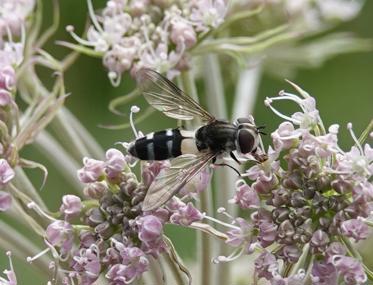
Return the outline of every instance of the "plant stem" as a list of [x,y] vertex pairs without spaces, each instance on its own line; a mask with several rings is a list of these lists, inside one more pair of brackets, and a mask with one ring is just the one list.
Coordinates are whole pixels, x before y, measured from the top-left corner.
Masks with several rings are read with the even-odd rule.
[[150,257],[150,268],[149,272],[151,277],[152,282],[147,282],[150,284],[155,284],[164,285],[165,283],[165,279],[166,277],[164,273],[163,266],[162,262],[160,260],[156,260],[152,257]]
[[82,195],[83,187],[82,183],[78,180],[76,172],[81,166],[76,162],[50,134],[45,131],[41,131],[34,141],[34,146],[38,148],[56,167],[60,172],[66,179],[77,193]]
[[[198,232],[197,235],[197,247],[199,255],[200,275],[200,285],[210,285],[215,284],[212,279],[213,278],[212,261],[212,238],[208,235]],[[181,80],[183,87],[184,91],[191,96],[194,100],[198,102],[198,98],[197,91],[194,79],[190,72],[183,72],[181,75]],[[210,187],[201,192],[199,197],[200,199],[199,204],[201,211],[206,213],[211,216],[213,215],[212,201]],[[199,119],[194,122],[195,126],[200,126],[201,123]]]
[[[32,256],[42,251],[41,249],[34,244],[28,239],[6,223],[0,219],[0,247],[6,250],[10,250],[18,259],[24,260],[28,256]],[[42,256],[34,261],[33,264],[36,269],[39,270],[47,277],[50,275],[49,265],[50,259],[46,256]]]
[[72,125],[68,120],[66,114],[60,111],[58,111],[55,118],[51,123],[52,128],[62,144],[64,144],[66,149],[68,149],[71,154],[76,161],[80,161],[84,157],[89,156],[89,153],[86,147],[83,143],[75,130]]
[[[213,54],[204,56],[204,74],[207,102],[208,110],[217,117],[224,119],[228,117],[226,108],[226,104],[224,94],[224,89],[220,66],[217,55],[211,55]],[[220,167],[214,170],[214,188],[217,206],[214,208],[223,207],[230,213],[233,209],[232,205],[227,202],[233,196],[234,188],[234,182],[236,179],[236,175],[227,167]],[[231,263],[227,262],[218,264],[218,268],[216,284],[221,285],[225,285],[230,283],[231,267]],[[224,243],[220,241],[218,255],[228,256],[230,252],[230,248]]]
[[16,166],[15,171],[16,174],[14,180],[12,181],[17,188],[20,189],[26,194],[40,206],[44,209],[48,209],[38,192],[33,185],[27,176],[22,168]]
[[177,285],[183,285],[184,283],[183,278],[179,269],[176,265],[174,261],[172,260],[168,254],[164,254],[163,256],[167,264],[173,275]]
[[238,80],[237,87],[235,95],[235,99],[233,107],[233,119],[244,117],[248,117],[248,115],[252,114],[254,108],[262,72],[261,71],[262,69],[259,60],[252,60],[248,63],[249,67],[241,72]]
[[67,108],[63,107],[62,107],[60,111],[60,113],[61,111],[68,122],[75,131],[75,132],[80,138],[81,139],[88,150],[90,155],[94,157],[96,159],[102,159],[105,157],[105,153],[101,146],[99,145],[95,139],[89,132],[74,115]]

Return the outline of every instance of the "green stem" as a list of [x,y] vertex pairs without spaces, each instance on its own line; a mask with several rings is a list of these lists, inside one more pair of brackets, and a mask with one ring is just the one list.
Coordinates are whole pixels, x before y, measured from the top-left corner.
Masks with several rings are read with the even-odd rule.
[[[28,256],[32,256],[42,251],[41,249],[34,244],[22,234],[21,234],[12,227],[0,219],[0,247],[7,251],[10,250],[18,259],[25,260]],[[33,261],[34,268],[40,271],[47,279],[50,275],[49,264],[51,260],[45,255]]]
[[358,140],[360,144],[363,144],[368,137],[371,132],[372,132],[373,128],[373,119],[372,119],[366,128],[360,136]]
[[50,162],[54,164],[61,174],[63,175],[73,188],[78,195],[82,194],[83,188],[82,183],[78,180],[76,171],[82,166],[76,162],[63,148],[52,136],[45,131],[41,131],[36,138],[33,145],[40,150],[43,155],[50,160]]
[[[208,235],[198,232],[197,235],[197,244],[199,256],[200,276],[200,284],[206,285],[210,285],[215,284],[212,279],[213,275],[212,264],[212,238]],[[183,72],[181,75],[181,80],[183,87],[184,91],[191,96],[194,100],[198,102],[197,90],[193,76],[190,72]],[[212,200],[210,188],[209,186],[208,188],[201,192],[199,204],[201,211],[206,213],[208,215],[213,216]],[[201,121],[197,118],[194,123],[196,127],[201,125]]]
[[51,122],[51,126],[59,140],[65,147],[69,151],[71,155],[76,161],[80,161],[84,157],[89,157],[90,155],[86,147],[83,143],[78,134],[68,120],[66,114],[60,111],[56,115],[55,119]]
[[[228,117],[226,107],[223,82],[220,66],[217,55],[206,55],[204,58],[204,76],[206,88],[206,93],[208,110],[217,117],[224,119]],[[234,189],[234,183],[237,175],[230,169],[227,167],[220,167],[214,170],[214,191],[216,198],[216,202],[217,204],[215,208],[222,207],[232,214],[233,209],[233,205],[228,203],[228,200],[233,197]],[[225,285],[230,283],[231,275],[231,262],[225,262],[218,265],[217,277],[216,284],[221,285]],[[220,242],[218,255],[227,256],[231,253],[231,248],[223,242]],[[221,226],[217,229],[224,230]]]
[[239,78],[237,84],[237,86],[233,108],[232,119],[236,119],[242,117],[247,117],[253,113],[262,72],[261,63],[259,59],[251,59],[247,64],[248,67],[240,72]]
[[355,258],[360,261],[362,261],[362,257],[358,251],[356,249],[348,238],[344,236],[340,236],[340,239],[345,246],[349,255]]
[[89,132],[74,115],[67,108],[63,107],[61,111],[68,122],[75,131],[75,132],[80,138],[89,151],[90,155],[97,159],[102,159],[105,157],[105,153],[101,146],[99,145],[95,139]]
[[179,269],[173,260],[172,260],[168,254],[165,254],[163,255],[166,262],[173,275],[176,282],[176,284],[181,285],[185,284],[184,283],[183,278]]
[[162,285],[166,284],[166,276],[164,273],[163,266],[160,260],[161,259],[156,260],[152,257],[150,257],[150,268],[149,272],[151,276],[152,282],[147,282],[150,284],[157,284]]
[[15,171],[16,174],[14,179],[12,182],[18,189],[22,189],[22,191],[26,194],[34,201],[40,206],[44,209],[48,209],[38,192],[33,185],[27,176],[22,168],[16,166]]

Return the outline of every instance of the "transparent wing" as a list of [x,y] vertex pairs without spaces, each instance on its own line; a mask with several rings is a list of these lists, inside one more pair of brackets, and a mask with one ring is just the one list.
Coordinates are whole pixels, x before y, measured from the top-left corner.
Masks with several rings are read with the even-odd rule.
[[188,154],[180,156],[172,160],[170,168],[156,177],[155,181],[150,185],[142,206],[142,211],[150,211],[158,208],[164,204],[184,186],[189,181],[205,167],[209,164],[210,160],[216,155],[212,153],[204,153],[206,154],[196,155]]
[[190,120],[198,116],[202,121],[206,121],[210,122],[215,120],[215,118],[205,110],[201,106],[169,80],[157,72],[151,69],[143,68],[137,72],[136,77],[139,87],[147,101],[156,109],[162,112],[169,117],[182,120]]

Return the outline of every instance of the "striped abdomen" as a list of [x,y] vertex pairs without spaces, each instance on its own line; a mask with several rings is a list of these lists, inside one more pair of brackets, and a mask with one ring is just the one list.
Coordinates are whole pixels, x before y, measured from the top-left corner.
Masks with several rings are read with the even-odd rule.
[[144,137],[138,139],[131,143],[128,149],[128,151],[131,155],[140,159],[141,160],[165,160],[171,158],[173,158],[185,153],[194,153],[198,151],[196,147],[194,137],[194,133],[177,129],[167,129],[169,130],[160,131],[148,134]]

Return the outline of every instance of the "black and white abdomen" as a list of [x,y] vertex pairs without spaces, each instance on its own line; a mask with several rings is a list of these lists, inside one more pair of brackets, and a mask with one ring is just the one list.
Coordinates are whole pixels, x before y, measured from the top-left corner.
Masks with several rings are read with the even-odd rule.
[[131,143],[128,148],[128,152],[133,156],[138,158],[141,160],[164,160],[172,158],[188,153],[196,154],[198,150],[196,146],[194,136],[194,132],[186,131],[178,129],[168,129],[166,130],[150,133],[143,137],[137,139]]

